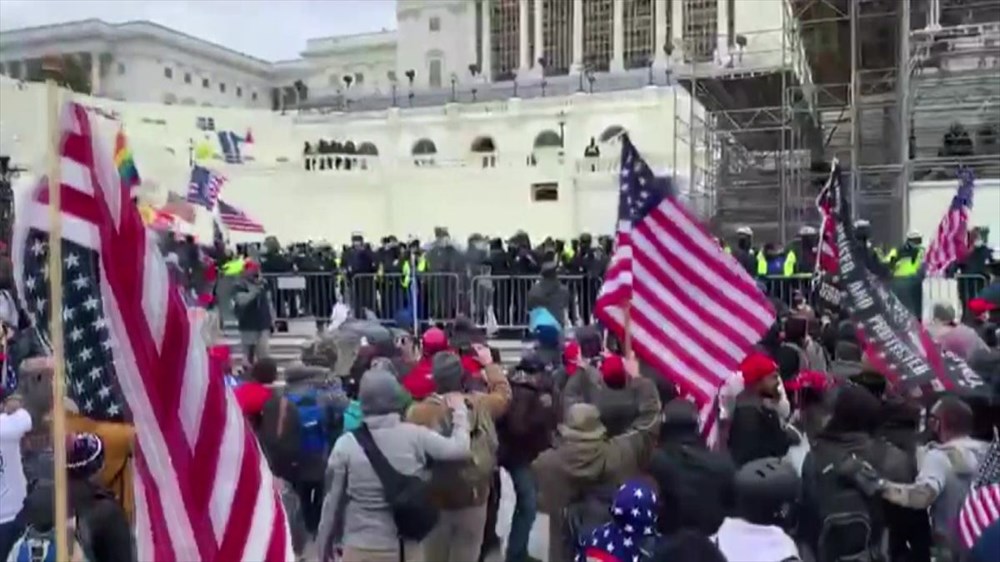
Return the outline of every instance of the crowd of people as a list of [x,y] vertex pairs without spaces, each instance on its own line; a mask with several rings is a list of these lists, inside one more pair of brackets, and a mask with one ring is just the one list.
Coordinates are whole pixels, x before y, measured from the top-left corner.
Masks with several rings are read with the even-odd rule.
[[[432,327],[418,336],[399,329],[384,329],[347,346],[332,332],[316,338],[285,372],[282,387],[276,362],[262,353],[243,369],[232,363],[227,346],[209,350],[213,373],[226,379],[280,482],[298,554],[315,551],[323,562],[468,561],[501,555],[510,562],[527,562],[529,537],[539,512],[548,516],[548,561],[622,561],[949,560],[994,561],[996,551],[966,551],[958,540],[955,520],[972,475],[986,459],[988,443],[999,422],[996,402],[946,395],[914,401],[867,363],[850,322],[789,309],[719,393],[723,422],[718,446],[711,448],[699,431],[698,411],[673,386],[590,325],[566,332],[547,308],[533,309],[532,343],[514,367],[505,370],[480,329],[462,317],[447,331]],[[43,552],[52,542],[51,450],[26,440],[36,420],[45,419],[47,387],[38,383],[52,372],[51,360],[37,357],[22,361],[21,385],[5,393],[0,432],[4,465],[0,505],[0,558],[20,562],[24,553]],[[81,431],[67,442],[75,543],[89,562],[130,560],[129,497],[103,470],[106,460],[122,457],[121,445],[93,431]],[[936,307],[931,332],[941,345],[959,354],[1000,392],[1000,351],[996,337],[1000,309],[989,301],[961,325],[948,305]],[[496,535],[501,469],[511,476],[515,507],[506,543]],[[363,320],[346,320],[339,332]]]
[[[935,305],[928,331],[939,345],[963,358],[993,389],[992,399],[945,394],[915,398],[885,377],[866,357],[853,325],[841,311],[774,299],[779,319],[719,392],[720,432],[713,443],[700,431],[698,410],[677,388],[594,324],[571,321],[573,296],[556,275],[568,268],[599,278],[606,264],[609,240],[546,241],[536,249],[522,232],[507,242],[475,237],[460,251],[441,228],[429,247],[387,239],[374,251],[359,236],[340,255],[325,246],[280,249],[272,239],[261,251],[246,249],[251,258],[206,263],[200,250],[183,239],[164,246],[172,272],[187,286],[192,310],[214,308],[218,281],[231,273],[236,279],[228,298],[239,322],[244,359],[236,363],[216,334],[205,333],[212,375],[225,379],[278,480],[298,556],[328,562],[531,560],[528,543],[539,513],[547,516],[548,562],[731,561],[990,561],[1000,549],[996,523],[973,550],[960,542],[955,518],[976,472],[998,452],[988,446],[1000,424],[1000,282],[991,263],[992,283],[959,314],[951,305]],[[52,443],[46,428],[51,411],[52,360],[7,293],[5,313],[3,409],[0,430],[0,561],[53,560],[53,450],[65,445],[70,476],[73,549],[84,562],[118,562],[133,559],[131,472],[134,434],[73,415],[66,445]],[[303,349],[298,361],[280,371],[266,344],[277,317],[262,272],[307,269],[329,259],[343,275],[382,271],[405,258],[412,251],[432,267],[540,274],[520,306],[529,320],[529,344],[516,364],[506,369],[477,322],[455,310],[452,324],[411,330],[406,322],[393,327],[353,317],[348,306],[333,306],[345,315]],[[502,472],[510,476],[515,506],[505,542],[497,534]],[[591,295],[576,295],[577,303],[593,303]]]

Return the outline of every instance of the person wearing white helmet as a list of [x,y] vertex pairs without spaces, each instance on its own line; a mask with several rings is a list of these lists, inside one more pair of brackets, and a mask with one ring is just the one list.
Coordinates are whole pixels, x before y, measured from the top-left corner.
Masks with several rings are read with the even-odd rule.
[[917,275],[923,262],[926,251],[922,244],[922,235],[916,231],[910,231],[906,236],[904,244],[890,251],[886,258],[893,277],[913,277]]
[[884,258],[879,248],[873,245],[871,241],[871,226],[869,221],[865,219],[857,219],[854,223],[854,237],[861,245],[865,254],[865,264],[870,271],[880,278],[888,278],[889,272],[884,263]]
[[784,271],[784,276],[803,275],[810,275],[814,272],[818,255],[818,245],[819,239],[817,231],[813,226],[805,225],[800,228],[798,238],[790,243],[787,250]]
[[757,253],[753,246],[753,232],[751,228],[747,226],[742,226],[736,229],[736,243],[735,247],[730,249],[731,254],[746,270],[751,275],[755,275],[757,267],[756,262],[757,260],[756,255]]

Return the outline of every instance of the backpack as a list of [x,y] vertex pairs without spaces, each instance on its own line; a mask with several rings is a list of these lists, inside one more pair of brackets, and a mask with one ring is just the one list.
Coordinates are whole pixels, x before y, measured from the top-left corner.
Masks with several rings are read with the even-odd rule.
[[597,528],[609,522],[611,518],[609,507],[613,504],[618,487],[614,485],[602,485],[585,492],[583,496],[571,502],[563,509],[564,535],[569,541],[569,547],[572,552],[576,552],[587,546],[585,542]]
[[877,550],[882,530],[881,503],[878,498],[870,499],[852,482],[844,479],[837,471],[837,466],[850,455],[816,450],[814,459],[817,482],[816,495],[819,518],[819,535],[816,547],[817,562],[874,562],[882,559]]
[[302,453],[302,439],[298,408],[294,407],[287,398],[276,393],[265,405],[260,415],[260,421],[255,425],[261,448],[275,476],[291,482],[298,482]]
[[[496,428],[490,412],[485,408],[469,404],[470,442],[471,459],[461,461],[443,461],[433,464],[432,479],[436,494],[442,501],[443,507],[450,509],[459,509],[480,505],[487,500],[493,474],[498,464],[498,456],[499,440]],[[450,435],[452,431],[450,413],[442,434]],[[443,399],[436,395],[429,399],[443,405]]]
[[302,454],[312,456],[323,456],[325,461],[331,441],[331,436],[334,422],[331,409],[320,403],[318,392],[314,389],[301,393],[289,393],[285,397],[291,405],[295,405],[298,415],[300,442],[300,449]]
[[[13,546],[6,562],[56,562],[57,552],[54,528],[44,532],[37,530],[33,526],[28,526],[22,536]],[[79,522],[77,522],[73,537],[75,540],[69,542],[69,555],[73,559],[75,547],[80,546],[82,551],[82,559],[78,556],[74,559],[89,562],[95,560],[90,554],[90,550],[81,542]],[[89,529],[85,532],[89,533]]]
[[430,498],[430,485],[417,475],[405,475],[398,472],[388,461],[375,442],[367,424],[363,424],[352,433],[364,452],[383,487],[383,494],[390,508],[400,541],[410,541],[419,542],[426,538],[437,524],[440,515]]

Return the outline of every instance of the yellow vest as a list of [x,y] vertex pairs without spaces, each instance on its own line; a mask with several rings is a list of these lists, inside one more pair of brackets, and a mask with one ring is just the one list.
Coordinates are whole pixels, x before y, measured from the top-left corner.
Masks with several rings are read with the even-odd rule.
[[783,269],[783,276],[789,277],[794,275],[797,262],[797,257],[794,250],[789,250],[786,256]]
[[242,259],[234,259],[223,264],[222,270],[224,276],[234,276],[239,275],[243,272],[245,265],[245,261]]
[[[403,288],[408,288],[412,277],[411,273],[410,260],[403,261],[402,272],[402,284]],[[428,263],[425,256],[421,256],[417,261],[417,273],[422,273],[426,272]]]
[[[896,262],[893,268],[893,277],[910,277],[915,276],[918,272],[923,260],[925,251],[923,247],[920,247],[916,256],[912,258],[899,258]],[[887,257],[887,261],[892,262],[890,261],[898,256],[898,249],[893,249]]]

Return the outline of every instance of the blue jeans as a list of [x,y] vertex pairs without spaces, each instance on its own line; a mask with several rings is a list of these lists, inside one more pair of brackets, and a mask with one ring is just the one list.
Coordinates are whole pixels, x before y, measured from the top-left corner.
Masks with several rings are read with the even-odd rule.
[[516,502],[506,549],[506,562],[524,562],[528,556],[528,544],[532,527],[536,517],[538,499],[537,488],[530,465],[522,465],[508,468],[516,496]]

